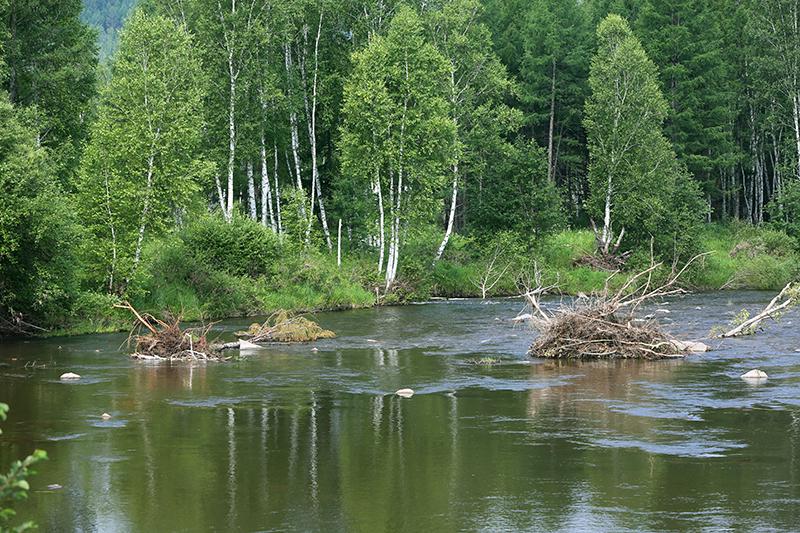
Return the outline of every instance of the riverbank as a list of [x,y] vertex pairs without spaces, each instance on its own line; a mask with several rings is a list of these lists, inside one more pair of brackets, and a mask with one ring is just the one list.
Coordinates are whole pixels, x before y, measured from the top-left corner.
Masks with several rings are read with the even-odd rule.
[[[259,226],[242,220],[231,226],[206,220],[155,244],[146,251],[145,269],[132,282],[128,298],[138,309],[155,314],[173,313],[188,321],[204,321],[269,314],[280,308],[297,312],[313,312],[398,304],[435,298],[499,297],[519,294],[519,281],[531,277],[536,267],[543,271],[547,285],[557,283],[561,294],[589,293],[601,289],[610,273],[577,264],[578,259],[593,252],[593,233],[583,230],[565,230],[528,243],[508,234],[500,234],[491,242],[479,242],[455,235],[444,258],[431,267],[435,240],[425,237],[409,243],[394,291],[384,296],[374,257],[346,252],[340,268],[334,254],[280,242]],[[699,291],[734,289],[776,290],[798,275],[800,259],[793,240],[781,232],[764,228],[716,224],[703,227],[698,250],[712,253],[686,275],[687,288]],[[129,313],[114,308],[116,297],[84,291],[75,300],[68,315],[51,325],[45,336],[81,334],[124,330],[130,327]],[[649,259],[641,253],[630,258],[631,272]],[[615,283],[625,283],[626,274],[616,275]]]

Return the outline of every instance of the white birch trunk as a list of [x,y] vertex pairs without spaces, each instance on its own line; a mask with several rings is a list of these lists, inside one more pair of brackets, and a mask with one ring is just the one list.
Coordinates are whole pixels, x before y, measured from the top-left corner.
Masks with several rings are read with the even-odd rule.
[[249,215],[252,220],[257,220],[257,209],[254,176],[252,161],[247,161],[246,170],[248,186],[248,203]]
[[226,204],[225,193],[222,188],[218,173],[215,173],[215,182],[219,201],[220,207],[224,217],[226,212]]
[[604,213],[604,223],[601,236],[602,251],[607,254],[609,249],[610,243],[613,238],[612,229],[611,211],[612,197],[612,178],[609,174],[607,184],[607,188]]
[[[131,275],[136,269],[141,259],[141,255],[147,223],[147,219],[150,207],[150,198],[152,191],[154,164],[154,155],[152,151],[148,158],[146,177],[146,188],[143,202],[143,206],[138,233],[137,241],[135,249],[133,265]],[[130,275],[125,283],[130,280]]]
[[282,228],[281,207],[280,190],[278,178],[278,152],[277,145],[275,142],[274,147],[274,180],[275,186],[276,208],[275,210],[276,214],[276,219],[278,234],[282,235],[283,231]]
[[375,191],[377,196],[379,221],[379,250],[378,273],[380,275],[383,271],[385,248],[385,215],[382,192],[382,189],[378,172],[376,172]]
[[309,105],[307,85],[305,53],[308,37],[308,28],[304,26],[304,51],[301,72],[303,85],[304,103],[307,120],[307,129],[311,154],[312,187],[311,192],[311,213],[308,220],[307,239],[308,240],[313,222],[314,204],[315,194],[319,210],[324,235],[328,249],[332,251],[332,244],[323,201],[318,166],[318,160],[316,130],[316,122],[318,94],[319,46],[321,36],[322,20],[321,12],[314,45],[314,66],[311,90],[311,101]]
[[342,222],[341,217],[338,221],[337,242],[337,266],[341,268],[341,238]]
[[452,195],[446,231],[443,239],[437,251],[434,261],[435,264],[442,256],[451,236],[453,228],[457,202],[458,188],[458,174],[459,170],[458,163],[453,164],[453,172]]
[[111,199],[110,188],[107,174],[104,172],[106,195],[106,208],[109,219],[108,218],[108,223],[112,239],[112,258],[109,275],[109,283],[108,287],[109,293],[113,292],[117,261],[117,250],[116,227],[115,228],[113,213],[111,207]]
[[[291,73],[293,66],[292,56],[289,44],[285,42],[284,47],[284,53],[285,65],[287,76],[287,92],[289,97],[291,109],[289,115],[291,148],[294,161],[294,175],[298,190],[303,190],[301,175],[301,163],[299,153],[299,138],[297,114],[291,101],[293,93],[291,86]],[[305,205],[301,203],[301,215],[303,219],[307,219]]]
[[796,167],[796,175],[799,180],[800,178],[800,94],[795,93],[792,98],[793,110],[793,128],[795,136],[796,160],[795,159]]
[[266,156],[265,140],[262,132],[260,140],[261,176],[261,221],[262,225],[267,226],[267,220],[269,217],[269,224],[272,230],[277,233],[276,223],[274,213],[272,194],[268,171]]
[[234,168],[235,163],[236,141],[235,110],[236,86],[236,77],[239,76],[234,74],[233,57],[233,49],[229,46],[228,60],[229,72],[229,115],[228,119],[229,141],[227,176],[227,183],[226,206],[224,212],[225,219],[229,222],[232,220],[233,204]]

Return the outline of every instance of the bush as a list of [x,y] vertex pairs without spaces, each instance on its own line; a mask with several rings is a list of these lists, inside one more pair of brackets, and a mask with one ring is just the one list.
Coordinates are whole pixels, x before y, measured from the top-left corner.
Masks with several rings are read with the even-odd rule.
[[368,306],[374,303],[374,296],[362,286],[358,262],[345,262],[341,269],[337,267],[334,257],[300,245],[287,236],[280,238],[268,228],[248,219],[236,217],[230,224],[218,217],[206,216],[160,242],[151,243],[145,251],[145,266],[129,292],[137,307],[155,313],[169,311],[189,320],[268,314],[278,309],[301,311],[335,308]]

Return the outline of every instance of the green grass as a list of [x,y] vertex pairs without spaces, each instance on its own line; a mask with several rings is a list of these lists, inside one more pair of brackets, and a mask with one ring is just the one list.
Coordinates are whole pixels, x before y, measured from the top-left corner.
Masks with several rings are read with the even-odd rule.
[[797,277],[799,272],[800,259],[791,239],[781,232],[766,228],[755,228],[750,226],[713,224],[704,227],[700,238],[700,250],[713,252],[703,260],[700,266],[692,271],[687,280],[694,286],[702,290],[740,289],[776,290]]
[[[256,242],[260,251],[234,254],[235,263],[225,263],[225,253],[208,254],[207,248],[217,246],[246,247],[237,234],[205,221],[195,233],[174,236],[153,246],[129,297],[137,309],[157,315],[169,312],[190,321],[269,314],[279,309],[300,312],[366,307],[376,305],[375,287],[383,286],[372,255],[351,254],[339,268],[333,255],[291,246],[283,248],[259,233],[261,227],[247,226],[249,242]],[[528,243],[520,236],[498,235],[495,242],[478,242],[467,239],[456,240],[457,246],[432,268],[428,245],[418,243],[403,256],[396,291],[381,300],[382,304],[393,304],[432,297],[481,297],[478,281],[490,265],[494,250],[503,250],[494,263],[494,274],[504,273],[486,296],[518,295],[517,280],[531,276],[535,265],[543,272],[545,284],[556,284],[563,294],[591,293],[602,289],[610,273],[575,264],[577,259],[594,251],[594,235],[588,230],[565,230]],[[800,274],[800,257],[793,241],[782,232],[749,226],[714,224],[702,228],[698,250],[713,252],[687,273],[686,282],[696,290],[741,289],[777,290]],[[86,291],[74,301],[69,318],[55,325],[48,335],[117,331],[131,326],[128,313],[113,308],[116,298]],[[623,284],[630,274],[621,273],[612,278],[612,286]],[[629,261],[632,266],[649,261],[641,252]],[[199,253],[192,252],[192,246],[201,236],[204,240]]]

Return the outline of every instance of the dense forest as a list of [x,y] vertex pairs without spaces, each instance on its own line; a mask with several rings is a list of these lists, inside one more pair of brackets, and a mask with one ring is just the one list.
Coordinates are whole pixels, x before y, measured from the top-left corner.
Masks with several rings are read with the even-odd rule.
[[99,58],[101,63],[111,57],[116,50],[119,38],[119,32],[127,16],[136,4],[136,0],[84,0],[81,18],[87,24],[95,28],[98,33],[97,39]]
[[[700,287],[771,286],[795,274],[800,222],[800,7],[795,0],[445,0],[410,2],[387,0],[141,0],[130,14],[131,0],[2,0],[0,135],[0,330],[28,333],[53,328],[96,330],[115,326],[112,303],[124,298],[155,312],[169,310],[197,318],[263,313],[276,308],[313,309],[368,305],[435,296],[512,294],[533,260],[557,273],[562,291],[589,290],[608,275],[597,264],[637,264],[654,257],[673,265],[699,250],[721,249],[693,279]],[[108,75],[98,75],[98,57],[115,49]]]

